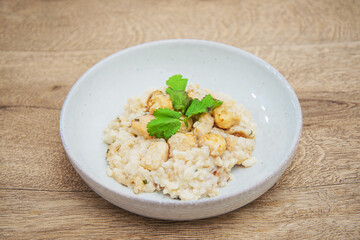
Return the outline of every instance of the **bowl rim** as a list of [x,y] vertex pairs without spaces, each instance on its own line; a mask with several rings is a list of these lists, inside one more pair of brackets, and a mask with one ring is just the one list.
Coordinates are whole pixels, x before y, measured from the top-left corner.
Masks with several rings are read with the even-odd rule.
[[[189,39],[167,39],[165,40],[153,41],[140,44],[123,49],[106,57],[98,62],[85,72],[74,84],[68,93],[65,99],[61,110],[59,122],[61,140],[67,155],[77,171],[80,171],[79,175],[83,178],[84,181],[88,184],[87,180],[82,176],[84,175],[106,190],[122,196],[128,200],[151,204],[163,204],[173,206],[184,206],[206,204],[211,204],[223,201],[226,199],[238,196],[250,191],[253,189],[263,185],[272,178],[280,173],[281,177],[282,173],[290,163],[298,145],[301,136],[302,128],[302,115],[301,106],[295,92],[283,75],[267,62],[252,54],[242,49],[222,43],[207,40]],[[209,198],[202,198],[198,200],[182,201],[175,200],[173,201],[146,199],[142,198],[141,195],[136,195],[133,193],[128,194],[108,186],[100,181],[91,173],[84,168],[80,163],[76,161],[76,157],[67,143],[64,134],[65,116],[67,107],[75,91],[86,78],[94,71],[102,65],[123,54],[140,49],[169,43],[174,44],[180,43],[204,45],[210,47],[216,47],[237,53],[253,60],[257,63],[267,68],[273,73],[283,86],[285,86],[295,107],[296,130],[295,137],[292,141],[291,146],[288,151],[286,156],[279,166],[271,173],[253,186],[249,186],[239,191],[221,194],[215,197]]]

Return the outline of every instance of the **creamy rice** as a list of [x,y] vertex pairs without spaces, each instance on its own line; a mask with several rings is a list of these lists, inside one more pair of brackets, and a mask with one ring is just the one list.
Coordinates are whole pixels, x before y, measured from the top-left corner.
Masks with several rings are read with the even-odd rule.
[[[108,163],[107,174],[118,182],[133,189],[134,193],[161,191],[173,198],[178,198],[182,200],[195,200],[205,197],[213,197],[219,194],[219,187],[225,186],[232,177],[231,170],[236,164],[245,167],[250,167],[256,164],[256,160],[251,154],[255,145],[256,125],[252,120],[250,112],[227,95],[206,89],[200,89],[198,85],[189,85],[186,90],[192,98],[202,99],[205,95],[210,94],[216,99],[223,101],[222,105],[209,113],[204,113],[198,121],[190,122],[190,126],[183,125],[177,134],[171,136],[168,140],[151,137],[146,133],[146,123],[154,117],[149,113],[149,97],[154,89],[148,91],[141,96],[130,98],[126,104],[124,112],[118,117],[110,122],[104,132],[104,140],[109,146],[106,155]],[[220,128],[221,124],[215,114],[221,114],[221,107],[226,110],[228,119],[232,126]],[[161,91],[166,92],[163,87]]]

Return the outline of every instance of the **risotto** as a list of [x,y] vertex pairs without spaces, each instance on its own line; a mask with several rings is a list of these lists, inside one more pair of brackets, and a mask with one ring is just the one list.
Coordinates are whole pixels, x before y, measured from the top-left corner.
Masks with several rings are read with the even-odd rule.
[[[118,182],[133,189],[134,193],[161,191],[172,198],[184,200],[195,200],[205,197],[213,197],[219,195],[219,187],[225,186],[232,177],[231,170],[236,164],[245,167],[252,167],[257,161],[251,154],[255,145],[256,125],[252,120],[250,112],[227,95],[206,89],[202,89],[197,85],[188,85],[184,90],[192,103],[187,102],[188,112],[173,111],[178,108],[172,94],[168,94],[167,88],[153,89],[149,90],[141,96],[130,98],[125,106],[124,111],[120,116],[110,122],[104,131],[104,142],[109,145],[106,154],[108,165],[107,174]],[[210,96],[219,103],[205,108],[205,111],[192,115],[187,114],[193,106],[198,107]],[[150,128],[157,120],[160,125],[155,125],[153,131],[158,131],[163,125],[172,132],[169,136],[161,137],[154,135]],[[161,116],[157,116],[159,109],[171,111],[181,117],[176,120],[168,118],[161,122]]]

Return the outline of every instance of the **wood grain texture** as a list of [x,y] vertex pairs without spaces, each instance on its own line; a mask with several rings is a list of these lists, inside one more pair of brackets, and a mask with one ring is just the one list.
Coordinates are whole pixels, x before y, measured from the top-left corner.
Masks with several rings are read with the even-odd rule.
[[149,41],[171,38],[184,38],[207,39],[242,46],[248,46],[308,44],[332,42],[353,41],[359,40],[360,5],[359,1],[346,0],[342,1],[281,0],[259,1],[246,0],[242,1],[193,1],[189,0],[171,1],[162,0],[156,1],[137,0],[133,1],[106,1],[101,3],[95,0],[65,1],[22,1],[2,0],[1,7],[0,35],[4,36],[0,40],[1,50],[32,51],[80,50],[120,48]]
[[[351,192],[357,184],[345,184],[341,186],[323,186],[299,189],[293,189],[271,190],[254,202],[236,211],[210,219],[181,222],[164,221],[146,218],[129,213],[107,202],[94,193],[77,192],[65,193],[42,191],[22,191],[0,190],[5,203],[0,206],[1,226],[7,225],[7,229],[0,229],[4,237],[11,239],[16,233],[16,239],[27,239],[31,236],[39,236],[38,233],[43,233],[44,238],[55,238],[60,236],[64,238],[79,236],[104,239],[122,238],[127,239],[175,239],[181,237],[185,239],[210,239],[219,238],[224,239],[241,238],[245,236],[250,236],[261,239],[267,238],[271,239],[278,238],[307,239],[312,237],[322,239],[329,237],[350,239],[360,232],[360,226],[356,222],[360,221],[359,215],[354,214],[348,215],[350,208],[355,211],[360,211],[360,192]],[[307,204],[310,198],[313,204]]]
[[[359,239],[360,233],[360,10],[360,1],[354,0],[335,1],[285,0],[256,1],[246,0],[178,1],[112,0],[46,1],[36,0],[24,1],[0,0],[0,239],[81,239],[85,238],[98,239],[275,239]],[[172,38],[191,38],[211,40],[229,44],[251,52],[275,66],[288,80],[298,95],[302,107],[304,128],[298,149],[292,163],[280,180],[265,194],[245,207],[215,218],[186,222],[170,222],[144,218],[125,211],[110,204],[97,195],[85,184],[72,167],[61,144],[58,125],[61,106],[70,88],[85,71],[101,59],[124,48],[145,42]]]

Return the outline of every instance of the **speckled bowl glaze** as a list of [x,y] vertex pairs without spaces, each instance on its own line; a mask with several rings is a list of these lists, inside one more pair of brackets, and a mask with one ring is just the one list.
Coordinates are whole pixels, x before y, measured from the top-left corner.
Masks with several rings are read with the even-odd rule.
[[[289,84],[279,72],[267,63],[253,55],[237,48],[223,44],[200,40],[164,40],[134,46],[116,53],[99,62],[85,73],[74,85],[66,98],[61,112],[60,123],[61,138],[68,157],[78,173],[93,190],[108,201],[131,212],[148,217],[171,220],[188,220],[212,217],[237,209],[259,197],[275,184],[290,163],[296,149],[302,129],[302,115],[298,98]],[[234,178],[227,186],[220,189],[220,195],[213,198],[205,198],[195,201],[179,201],[157,192],[151,193],[134,194],[132,190],[118,183],[106,175],[107,163],[105,157],[107,146],[103,142],[103,130],[109,122],[122,112],[124,105],[129,97],[142,94],[147,88],[164,86],[167,79],[174,74],[181,74],[188,78],[190,83],[198,83],[202,87],[226,93],[250,110],[256,123],[258,124],[256,146],[253,154],[259,162],[251,168],[234,167],[232,171]]]

